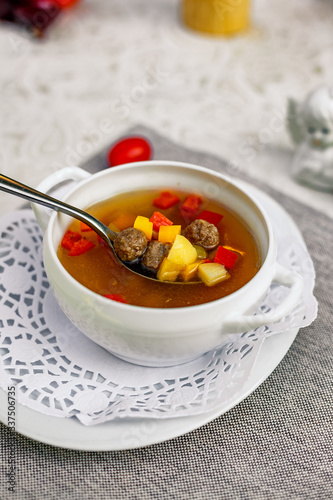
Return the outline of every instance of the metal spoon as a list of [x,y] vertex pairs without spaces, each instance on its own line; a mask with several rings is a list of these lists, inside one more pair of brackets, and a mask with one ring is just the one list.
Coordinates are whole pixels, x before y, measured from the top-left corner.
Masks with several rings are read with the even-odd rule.
[[[180,284],[183,282],[164,282],[157,279],[153,273],[143,267],[138,260],[132,262],[122,261],[118,256],[114,248],[114,241],[118,234],[113,231],[107,226],[91,215],[84,211],[61,201],[17,181],[0,174],[0,190],[20,197],[34,203],[40,204],[52,209],[70,216],[83,222],[93,229],[106,243],[110,248],[120,263],[133,272],[152,280],[162,283],[176,283]],[[198,282],[186,282],[189,284]]]

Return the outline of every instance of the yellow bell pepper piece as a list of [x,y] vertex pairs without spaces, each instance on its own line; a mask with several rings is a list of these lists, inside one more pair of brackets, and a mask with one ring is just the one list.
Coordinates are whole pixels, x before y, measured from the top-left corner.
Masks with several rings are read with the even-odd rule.
[[134,223],[134,228],[138,229],[142,231],[143,231],[146,236],[147,239],[150,240],[152,239],[153,227],[153,223],[149,221],[150,220],[146,217],[141,216],[137,216]]
[[183,268],[184,266],[177,264],[171,262],[165,257],[161,264],[157,273],[157,278],[162,281],[176,281],[177,278],[180,272]]
[[166,243],[173,243],[177,235],[180,235],[181,231],[181,225],[174,225],[170,226],[160,226],[158,236],[158,241]]
[[184,266],[190,264],[191,264],[197,260],[197,251],[189,241],[185,237],[181,235],[177,235],[168,255],[167,258],[170,262]]
[[212,286],[217,284],[229,278],[231,276],[226,269],[222,264],[216,263],[204,263],[199,265],[198,272],[198,277],[208,286]]
[[193,278],[196,277],[200,263],[200,260],[198,260],[191,264],[185,266],[185,267],[181,272],[181,276],[182,280],[187,281],[188,281]]

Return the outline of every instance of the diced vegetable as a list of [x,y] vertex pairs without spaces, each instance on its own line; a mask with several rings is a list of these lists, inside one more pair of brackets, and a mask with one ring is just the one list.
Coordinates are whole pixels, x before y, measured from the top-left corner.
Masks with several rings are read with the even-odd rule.
[[181,225],[173,225],[171,226],[161,226],[159,230],[158,237],[158,241],[165,243],[173,243],[175,240],[177,236],[181,234]]
[[93,231],[93,229],[85,223],[81,221],[80,222],[80,226],[81,232],[86,232]]
[[153,205],[158,208],[165,209],[167,209],[175,205],[180,201],[179,197],[175,195],[168,191],[163,191],[157,199],[156,197],[153,201]]
[[117,218],[112,221],[115,226],[121,231],[128,228],[128,227],[132,227],[136,218],[136,215],[129,213],[121,213]]
[[181,265],[171,262],[165,257],[161,264],[157,273],[157,278],[162,281],[176,281],[177,278],[180,272],[184,267],[185,266]]
[[202,201],[200,197],[198,195],[192,194],[186,197],[186,199],[180,208],[181,213],[183,216],[192,217],[197,214],[199,208]]
[[206,210],[204,210],[197,215],[196,219],[201,219],[205,220],[210,223],[216,226],[217,226],[222,219],[223,217],[224,216],[218,213]]
[[158,212],[154,212],[150,219],[149,219],[153,224],[153,230],[158,232],[160,227],[163,226],[169,226],[173,225],[173,222],[163,215],[162,213]]
[[118,233],[119,232],[120,232],[117,226],[112,222],[108,225],[109,229],[111,229],[113,231]]
[[147,217],[141,216],[137,216],[134,223],[134,228],[143,231],[147,239],[150,240],[152,239],[153,225],[153,224]]
[[81,240],[76,241],[69,252],[68,256],[78,256],[83,254],[95,247],[95,244],[89,240],[88,240],[84,238],[79,239]]
[[127,303],[127,302],[121,294],[107,294],[103,296],[109,299],[123,303]]
[[229,274],[224,266],[218,263],[204,263],[199,265],[198,272],[198,277],[208,286],[212,286],[217,284],[229,278],[231,274]]
[[215,256],[214,261],[223,265],[229,269],[233,268],[236,262],[237,258],[237,254],[222,246],[218,246],[217,252]]
[[75,242],[79,241],[82,237],[80,233],[69,230],[67,230],[62,239],[61,244],[62,247],[68,250],[72,250],[71,249],[75,243]]
[[201,263],[200,259],[199,261],[195,261],[194,263],[187,265],[185,267],[181,272],[181,277],[184,281],[188,281],[191,279],[195,278],[197,274],[199,266]]
[[198,259],[205,259],[207,257],[207,253],[205,249],[202,246],[198,245],[193,245],[197,252],[197,255]]
[[185,237],[181,235],[177,235],[168,255],[167,258],[170,262],[184,266],[192,263],[196,261],[197,257],[197,251],[189,241]]

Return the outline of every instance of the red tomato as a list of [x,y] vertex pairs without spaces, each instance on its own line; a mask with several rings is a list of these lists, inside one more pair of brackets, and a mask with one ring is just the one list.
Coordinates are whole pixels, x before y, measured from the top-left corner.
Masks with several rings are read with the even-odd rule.
[[142,137],[128,137],[130,138],[123,139],[116,143],[110,150],[108,154],[108,158],[109,166],[111,167],[127,163],[150,160],[152,156],[152,148],[150,144],[147,140]]

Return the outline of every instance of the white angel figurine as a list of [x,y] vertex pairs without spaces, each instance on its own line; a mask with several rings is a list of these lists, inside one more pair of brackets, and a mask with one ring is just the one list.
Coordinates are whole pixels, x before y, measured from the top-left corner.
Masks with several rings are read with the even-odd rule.
[[316,188],[329,190],[333,190],[333,87],[324,86],[317,89],[308,95],[303,103],[298,103],[293,99],[289,99],[288,106],[287,125],[292,139],[297,148],[292,164],[292,175],[301,182],[309,184]]

